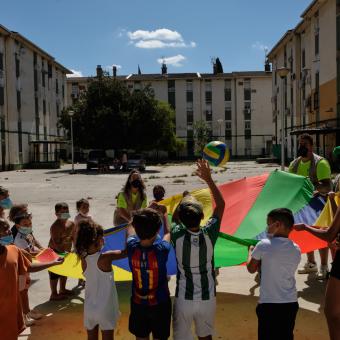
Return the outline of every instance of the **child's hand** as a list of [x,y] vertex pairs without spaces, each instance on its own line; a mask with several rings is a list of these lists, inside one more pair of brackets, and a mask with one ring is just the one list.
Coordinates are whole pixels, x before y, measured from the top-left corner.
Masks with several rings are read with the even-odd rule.
[[199,159],[196,163],[197,166],[196,175],[206,182],[208,182],[212,180],[210,167],[207,161],[202,159]]
[[293,229],[297,231],[304,231],[306,226],[304,223],[297,223],[299,224],[294,224]]
[[59,265],[63,264],[64,260],[64,258],[61,257],[57,258],[57,259],[53,261],[53,265]]

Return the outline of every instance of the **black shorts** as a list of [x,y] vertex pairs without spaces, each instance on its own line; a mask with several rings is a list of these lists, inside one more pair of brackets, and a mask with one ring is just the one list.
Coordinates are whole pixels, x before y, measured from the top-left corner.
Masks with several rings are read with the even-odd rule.
[[139,305],[131,301],[131,310],[129,318],[129,331],[137,337],[146,338],[152,333],[153,337],[157,339],[164,340],[168,339],[170,336],[170,332],[171,316],[172,310],[170,297],[168,301],[154,306]]
[[332,264],[332,267],[330,272],[330,276],[340,280],[340,251],[339,249],[336,253],[334,260]]
[[268,303],[258,304],[256,310],[257,315],[258,319],[258,340],[294,340],[294,333],[295,321],[299,306],[297,302],[293,303]]

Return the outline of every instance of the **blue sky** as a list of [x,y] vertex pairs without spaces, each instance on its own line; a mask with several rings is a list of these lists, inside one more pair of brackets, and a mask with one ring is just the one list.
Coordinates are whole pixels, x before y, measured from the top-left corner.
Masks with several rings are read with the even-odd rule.
[[12,31],[18,31],[55,57],[60,63],[82,75],[93,75],[97,64],[110,68],[113,64],[118,65],[118,74],[137,73],[138,63],[143,73],[159,73],[161,58],[166,58],[169,72],[212,72],[211,57],[219,57],[225,72],[245,70],[262,70],[264,61],[264,47],[270,48],[277,42],[287,29],[293,28],[300,21],[300,15],[312,0],[173,0],[169,1],[149,0],[13,0],[1,4],[0,23]]

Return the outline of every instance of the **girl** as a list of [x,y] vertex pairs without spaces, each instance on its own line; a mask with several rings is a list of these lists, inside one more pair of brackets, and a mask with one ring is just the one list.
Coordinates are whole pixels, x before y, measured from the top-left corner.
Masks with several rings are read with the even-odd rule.
[[84,310],[84,323],[88,336],[88,340],[97,340],[99,328],[101,329],[103,340],[110,340],[114,339],[114,331],[119,315],[118,297],[114,281],[112,266],[112,261],[120,259],[127,256],[126,250],[122,251],[118,250],[101,253],[101,250],[104,244],[103,232],[103,228],[93,222],[87,221],[81,221],[79,224],[75,250],[81,261],[84,276],[86,280]]
[[[325,313],[328,325],[330,338],[332,340],[336,340],[340,339],[340,268],[340,252],[339,241],[337,244],[337,249],[330,273],[330,277],[327,284],[325,300]],[[302,224],[298,224],[294,225],[295,230],[300,231],[305,230],[317,237],[330,243],[336,240],[340,240],[340,206],[336,209],[336,213],[332,222],[328,229],[318,229],[308,225]]]
[[[32,215],[27,213],[23,213],[16,216],[14,220],[17,227],[17,234],[14,240],[14,244],[19,248],[24,250],[29,253],[29,256],[33,256],[37,255],[40,251],[44,249],[36,239],[33,235],[32,230]],[[19,278],[20,292],[22,307],[23,307],[24,319],[26,326],[30,326],[34,324],[34,320],[38,320],[42,318],[43,315],[37,312],[38,311],[31,310],[29,304],[28,289],[30,285],[30,277],[28,273],[24,275],[20,275]]]
[[147,206],[147,200],[145,190],[145,185],[140,174],[140,172],[134,169],[130,173],[127,180],[122,192],[119,193],[117,197],[117,207],[114,213],[114,220],[113,222],[115,226],[130,222],[132,216],[132,212],[138,210]]
[[76,202],[76,208],[78,213],[75,218],[74,221],[75,225],[77,226],[81,220],[85,220],[92,221],[93,223],[92,217],[93,216],[89,215],[89,206],[90,208],[89,201],[86,199],[82,198]]

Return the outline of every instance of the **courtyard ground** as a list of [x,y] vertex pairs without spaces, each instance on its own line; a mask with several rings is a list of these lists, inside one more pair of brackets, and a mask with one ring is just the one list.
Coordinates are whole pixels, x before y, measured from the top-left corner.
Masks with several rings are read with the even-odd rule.
[[[126,181],[127,175],[121,173],[99,174],[95,171],[87,172],[84,165],[76,165],[77,174],[70,175],[70,166],[66,165],[56,170],[26,170],[0,173],[0,183],[10,189],[12,199],[16,202],[29,202],[29,209],[33,214],[33,226],[36,237],[47,247],[49,236],[49,228],[55,218],[54,211],[54,204],[59,201],[65,201],[69,204],[71,215],[75,216],[75,201],[83,197],[90,199],[90,212],[99,223],[106,227],[110,227],[115,206],[115,197]],[[253,278],[242,266],[221,269],[217,296],[216,339],[242,339],[247,340],[256,339],[257,325],[255,310],[259,289]],[[45,317],[23,333],[18,339],[46,340],[63,339],[77,340],[86,338],[82,322],[84,291],[75,291],[76,295],[72,299],[61,302],[49,302],[50,289],[47,272],[32,274],[32,285],[29,292],[31,305],[43,313]],[[313,276],[297,275],[300,310],[298,314],[296,328],[296,340],[317,340],[328,339],[326,323],[323,313],[325,283],[317,281]],[[143,176],[146,181],[148,198],[152,199],[152,189],[155,184],[162,184],[166,189],[166,197],[189,190],[205,187],[204,183],[192,175],[195,168],[192,163],[173,165],[149,166]],[[220,170],[212,175],[219,185],[231,180],[272,171],[280,167],[272,164],[259,164],[249,161],[242,162],[228,162],[226,171]],[[133,339],[128,330],[130,282],[117,283],[117,285],[122,315],[115,333],[116,339]],[[77,280],[68,279],[68,288],[76,287]],[[173,296],[175,282],[173,277],[170,282],[171,292]]]

